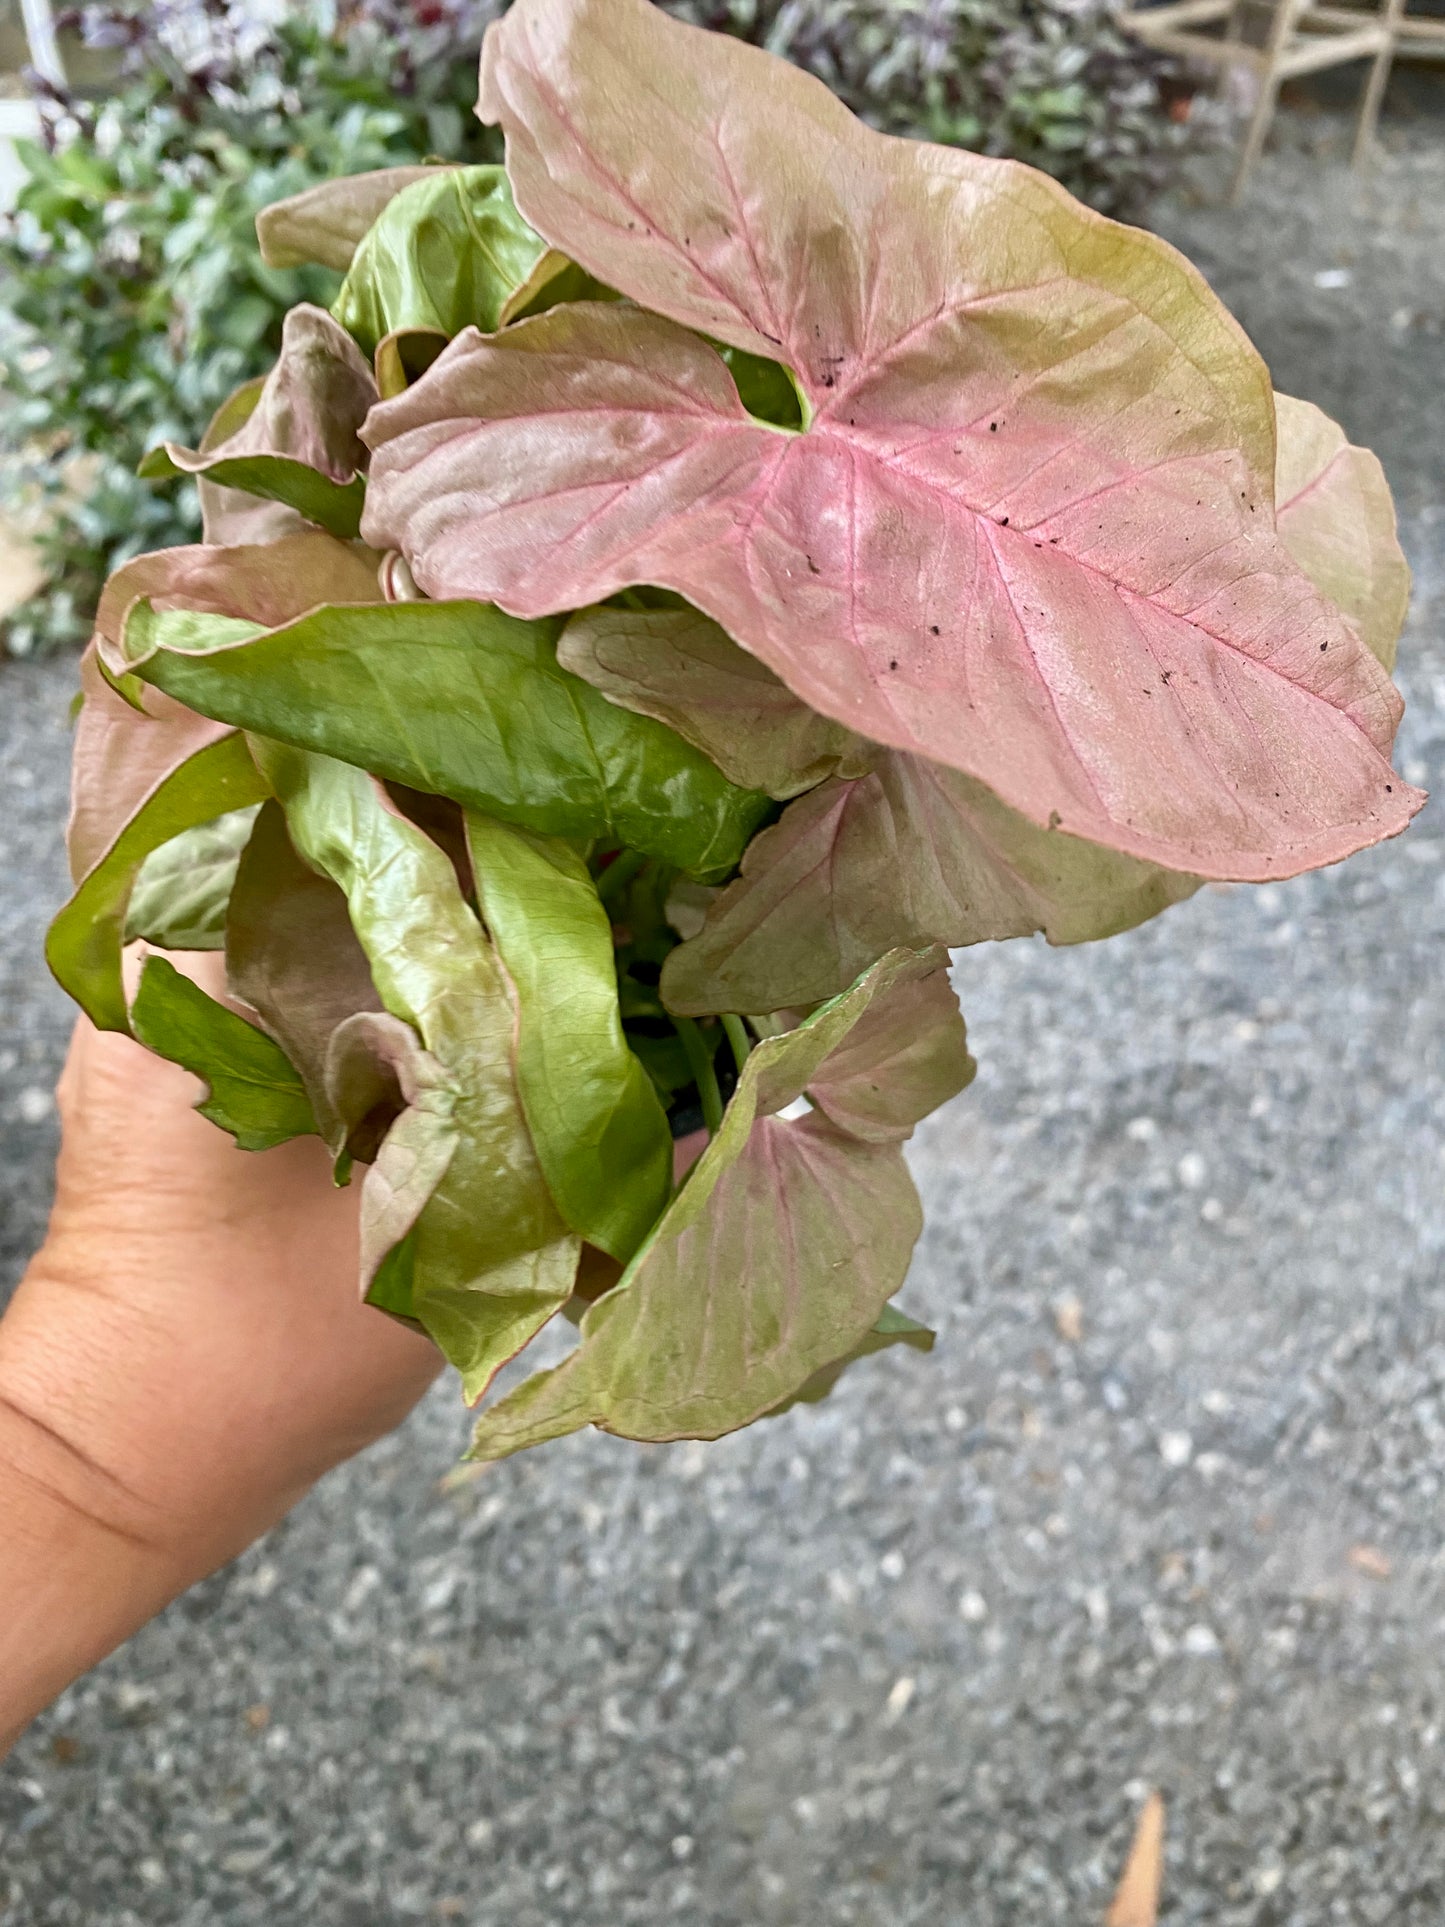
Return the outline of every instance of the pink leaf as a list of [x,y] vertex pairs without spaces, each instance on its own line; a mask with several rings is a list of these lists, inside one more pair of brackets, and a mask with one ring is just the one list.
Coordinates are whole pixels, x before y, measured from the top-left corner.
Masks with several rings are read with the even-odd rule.
[[[486,40],[481,110],[504,126],[516,203],[545,238],[653,314],[614,304],[564,307],[491,338],[465,333],[407,394],[374,410],[367,540],[401,548],[428,594],[490,598],[527,617],[585,605],[638,582],[673,588],[714,618],[815,708],[870,738],[972,774],[1032,820],[1167,866],[1217,877],[1281,877],[1343,856],[1402,828],[1420,802],[1387,763],[1400,701],[1353,627],[1312,587],[1273,526],[1274,418],[1267,370],[1196,272],[1159,239],[1106,221],[1022,166],[878,135],[853,119],[818,83],[753,48],[674,24],[641,0],[520,0]],[[801,434],[752,420],[717,353],[691,329],[788,364],[806,404]]]
[[1132,927],[1196,891],[1199,878],[1165,870],[1033,825],[975,781],[920,758],[887,751],[873,772],[855,781],[831,779],[791,803],[778,822],[752,840],[739,875],[711,902],[699,933],[672,952],[663,970],[662,995],[669,1008],[682,1013],[768,1011],[835,995],[886,948],[939,942],[954,947],[1042,932],[1055,944],[1092,941]]

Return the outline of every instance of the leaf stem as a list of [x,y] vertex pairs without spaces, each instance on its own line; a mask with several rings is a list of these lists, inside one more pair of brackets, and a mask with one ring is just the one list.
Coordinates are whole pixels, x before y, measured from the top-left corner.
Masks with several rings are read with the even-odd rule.
[[721,1022],[731,1047],[738,1075],[741,1077],[752,1047],[745,1023],[741,1017],[735,1014],[726,1014],[721,1017]]
[[722,1123],[723,1106],[712,1054],[696,1022],[690,1018],[674,1016],[672,1021],[683,1046],[697,1086],[705,1125],[710,1139],[715,1136]]
[[641,870],[647,860],[644,854],[635,850],[622,850],[599,875],[596,885],[599,896],[604,903],[611,903]]

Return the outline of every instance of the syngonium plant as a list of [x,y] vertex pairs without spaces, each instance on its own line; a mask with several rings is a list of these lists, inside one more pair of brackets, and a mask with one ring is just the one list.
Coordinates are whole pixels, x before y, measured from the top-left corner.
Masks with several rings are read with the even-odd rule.
[[[901,1148],[917,1122],[973,1074],[943,948],[1038,932],[1067,944],[1121,932],[1216,879],[1288,878],[1400,832],[1423,800],[1389,765],[1401,705],[1389,676],[1409,583],[1380,466],[1309,404],[1274,395],[1263,362],[1196,272],[1161,240],[1101,218],[1029,168],[872,132],[814,80],[755,49],[675,23],[641,0],[520,0],[486,36],[478,112],[505,133],[506,168],[429,166],[336,181],[269,210],[259,225],[266,260],[346,269],[334,311],[295,309],[274,371],[227,402],[199,450],[158,449],[148,470],[200,477],[206,541],[132,561],[107,586],[85,668],[70,846],[77,887],[49,939],[54,971],[92,1017],[200,1074],[206,1113],[249,1149],[319,1132],[343,1181],[361,1164],[362,1291],[434,1336],[473,1400],[559,1310],[581,1323],[573,1351],[483,1410],[472,1451],[488,1458],[591,1424],[636,1440],[712,1437],[825,1391],[850,1359],[931,1335],[895,1306],[921,1219]],[[224,948],[229,994],[215,1000],[158,952]],[[673,1140],[702,1124],[710,1141],[679,1184]]]

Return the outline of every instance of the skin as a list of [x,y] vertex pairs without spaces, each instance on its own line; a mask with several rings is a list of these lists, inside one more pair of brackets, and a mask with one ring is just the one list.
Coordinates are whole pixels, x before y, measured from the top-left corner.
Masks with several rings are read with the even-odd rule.
[[[337,1191],[320,1141],[304,1138],[262,1154],[246,1153],[194,1111],[197,1081],[124,1037],[78,1021],[57,1094],[63,1132],[50,1230],[0,1322],[0,1756],[50,1701],[182,1592],[232,1559],[280,1520],[321,1476],[398,1425],[442,1368],[431,1342],[358,1300],[359,1184]],[[211,989],[221,990],[216,959],[174,958]],[[706,1144],[700,1132],[675,1146],[679,1178]]]
[[0,1753],[53,1697],[191,1585],[230,1560],[277,1522],[320,1476],[397,1425],[427,1388],[442,1364],[432,1344],[357,1299],[358,1187],[336,1191],[323,1145],[305,1138],[263,1154],[245,1153],[192,1110],[196,1081],[131,1041],[80,1021],[57,1093],[63,1127],[56,1200],[48,1234],[0,1323]]

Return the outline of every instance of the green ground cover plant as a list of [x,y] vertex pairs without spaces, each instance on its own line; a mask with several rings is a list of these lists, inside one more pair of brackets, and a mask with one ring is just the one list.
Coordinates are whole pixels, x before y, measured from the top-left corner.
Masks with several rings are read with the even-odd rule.
[[[84,1010],[200,1076],[205,1114],[251,1150],[315,1131],[362,1198],[361,1292],[435,1338],[473,1401],[558,1312],[581,1326],[572,1353],[482,1410],[472,1452],[489,1459],[592,1425],[639,1441],[715,1436],[824,1393],[850,1361],[931,1337],[897,1303],[921,1220],[902,1145],[973,1073],[946,948],[1040,932],[1059,944],[1108,938],[1188,897],[1204,880],[1270,881],[1336,861],[1403,830],[1424,799],[1390,768],[1401,703],[1389,676],[1409,589],[1381,467],[1314,407],[1273,393],[1265,366],[1199,275],[1164,242],[1092,211],[1027,166],[876,132],[798,67],[632,0],[519,0],[485,38],[478,114],[505,137],[505,164],[389,168],[316,185],[262,213],[264,259],[345,270],[333,303],[291,309],[272,370],[229,396],[195,447],[162,440],[144,466],[197,479],[204,540],[130,560],[108,582],[84,664],[70,851],[77,889],[50,932],[50,965]],[[190,948],[224,951],[229,996],[213,1000],[170,961]],[[149,946],[133,988],[122,955]],[[703,1133],[690,1170],[673,1145]]]

